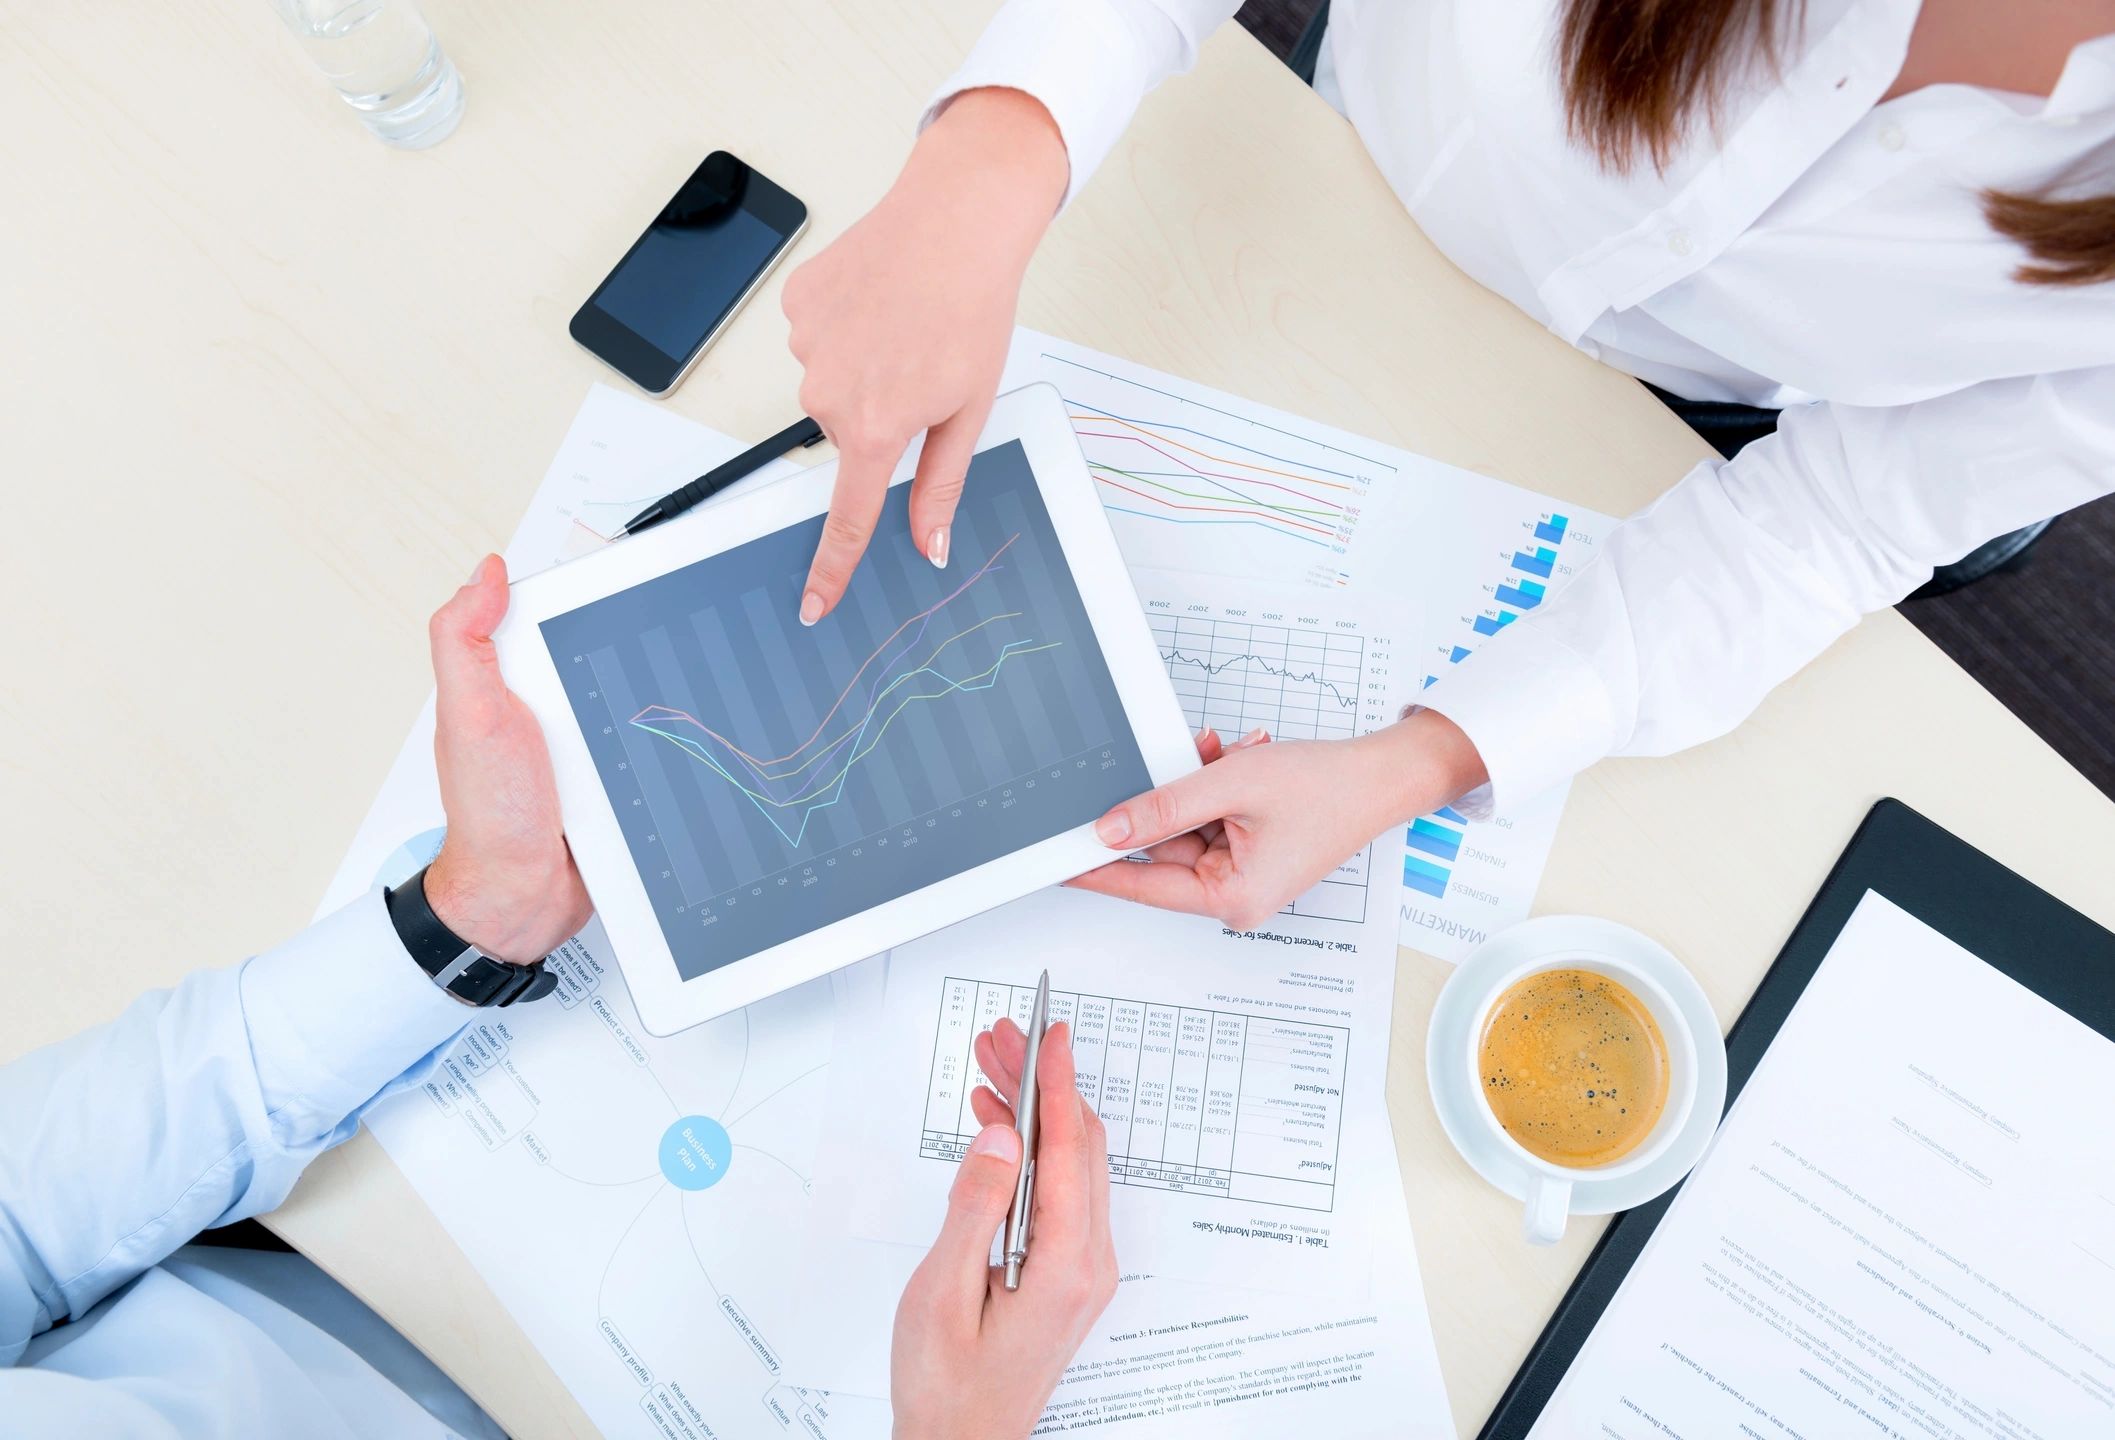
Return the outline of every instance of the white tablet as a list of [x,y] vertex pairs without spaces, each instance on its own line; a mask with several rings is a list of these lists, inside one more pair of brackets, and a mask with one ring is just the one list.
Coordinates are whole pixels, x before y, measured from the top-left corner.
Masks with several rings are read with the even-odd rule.
[[598,552],[518,582],[496,644],[505,676],[545,729],[571,847],[647,1029],[659,1036],[700,1022],[1111,860],[1090,823],[1113,804],[1195,768],[1195,750],[1056,389],[1045,383],[1001,395],[982,436],[953,525],[946,569],[934,568],[911,541],[906,508],[913,456],[898,471],[873,538],[842,603],[812,629],[796,613],[835,478],[835,463],[713,503]]

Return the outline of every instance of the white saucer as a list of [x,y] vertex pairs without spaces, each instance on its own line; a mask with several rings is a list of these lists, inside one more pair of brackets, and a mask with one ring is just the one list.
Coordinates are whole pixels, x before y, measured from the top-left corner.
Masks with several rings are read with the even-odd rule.
[[1520,923],[1490,938],[1459,966],[1438,997],[1427,1033],[1427,1085],[1441,1124],[1459,1152],[1482,1177],[1513,1199],[1526,1199],[1528,1170],[1490,1133],[1474,1110],[1485,1102],[1462,1081],[1462,1037],[1477,1017],[1471,1012],[1498,975],[1524,963],[1564,955],[1603,955],[1628,962],[1660,985],[1689,1024],[1697,1046],[1697,1092],[1688,1119],[1664,1153],[1641,1170],[1601,1181],[1582,1171],[1572,1188],[1571,1215],[1602,1215],[1630,1209],[1669,1190],[1691,1170],[1707,1150],[1724,1108],[1727,1074],[1724,1045],[1716,1017],[1696,980],[1667,950],[1645,936],[1615,922],[1589,916],[1546,916]]

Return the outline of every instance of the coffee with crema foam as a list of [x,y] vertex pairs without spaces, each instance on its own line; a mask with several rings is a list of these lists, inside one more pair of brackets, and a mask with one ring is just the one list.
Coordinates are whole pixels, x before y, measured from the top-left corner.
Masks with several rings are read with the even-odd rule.
[[1507,1134],[1534,1156],[1557,1166],[1584,1168],[1608,1165],[1632,1151],[1651,1133],[1668,1099],[1670,1063],[1665,1037],[1645,1004],[1619,981],[1587,969],[1562,968],[1530,974],[1506,989],[1492,1007],[1479,1043],[1479,1078],[1484,1098]]

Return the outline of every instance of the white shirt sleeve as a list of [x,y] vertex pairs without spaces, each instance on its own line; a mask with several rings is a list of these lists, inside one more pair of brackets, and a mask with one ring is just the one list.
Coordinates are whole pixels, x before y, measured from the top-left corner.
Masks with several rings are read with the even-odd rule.
[[2115,491],[2115,367],[1987,382],[1918,404],[1875,409],[1822,403],[1784,412],[1777,435],[1752,444],[1733,461],[1703,463],[1652,505],[1611,532],[1599,555],[1543,606],[1503,631],[1419,698],[1455,721],[1477,745],[1492,782],[1463,801],[1473,814],[1517,806],[1604,757],[1666,754],[1727,733],[1769,693],[1871,611],[1888,606],[1984,541]]
[[930,124],[954,97],[972,88],[997,87],[1021,90],[1039,100],[1055,119],[1069,155],[1071,174],[1064,200],[1069,202],[1113,148],[1144,96],[1169,76],[1192,68],[1205,36],[1234,15],[1239,0],[1007,0],[962,65],[937,91],[919,125]]

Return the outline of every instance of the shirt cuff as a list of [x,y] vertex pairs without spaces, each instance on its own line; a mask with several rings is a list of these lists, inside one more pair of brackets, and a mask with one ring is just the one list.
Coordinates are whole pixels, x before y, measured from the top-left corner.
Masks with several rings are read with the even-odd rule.
[[388,916],[380,887],[315,923],[286,943],[251,958],[241,969],[240,994],[266,1110],[293,1132],[315,1134],[331,1131],[456,1034],[475,1012],[437,987],[408,954]]
[[921,132],[961,93],[975,88],[995,87],[1019,90],[1040,101],[1055,120],[1068,154],[1070,173],[1062,204],[1068,204],[1114,147],[1151,84],[1145,40],[1107,0],[1010,0],[993,19],[961,67],[939,88],[920,120]]
[[1455,801],[1454,807],[1470,819],[1483,820],[1521,806],[1562,783],[1612,752],[1618,737],[1608,690],[1591,664],[1563,642],[1527,622],[1510,625],[1421,693],[1417,703],[1452,720],[1476,746],[1489,782]]

